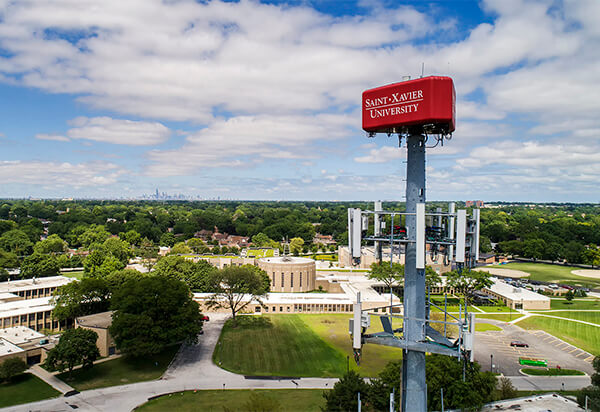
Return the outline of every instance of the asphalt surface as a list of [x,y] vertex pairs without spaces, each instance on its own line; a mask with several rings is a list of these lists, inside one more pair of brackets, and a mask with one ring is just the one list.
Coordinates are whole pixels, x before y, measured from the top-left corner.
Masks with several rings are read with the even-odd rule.
[[[519,371],[523,366],[519,364],[519,357],[543,358],[547,360],[549,368],[559,366],[565,369],[576,369],[590,374],[594,373],[591,362],[594,358],[590,354],[548,334],[542,331],[531,331],[525,330],[515,325],[488,319],[480,319],[477,323],[491,323],[503,329],[502,331],[477,332],[475,339],[475,360],[482,366],[482,370],[490,370],[491,359],[490,355],[493,355],[494,372],[498,372],[510,376],[517,376],[521,375]],[[511,341],[519,341],[529,344],[528,348],[510,346]]]
[[[212,362],[212,354],[227,316],[223,314],[209,314],[211,320],[204,325],[204,334],[199,336],[198,344],[182,348],[161,379],[152,381],[85,391],[70,397],[61,397],[33,403],[5,408],[0,411],[30,412],[37,411],[90,411],[127,412],[144,403],[151,397],[184,390],[207,389],[264,389],[289,388],[324,389],[331,388],[337,380],[328,378],[274,379],[248,379],[243,376],[228,372],[220,368]],[[507,326],[498,322],[499,326],[504,327],[506,331],[477,333],[476,338],[476,359],[489,370],[489,348],[493,351],[495,364],[497,355],[501,371],[507,376],[510,369],[518,376],[518,356],[537,356],[544,354],[555,356],[565,356],[574,363],[560,363],[561,367],[590,371],[591,365],[571,354],[565,354],[559,349],[543,349],[548,345],[542,342],[540,337],[512,325]],[[515,376],[510,378],[517,389],[524,390],[542,390],[579,389],[590,384],[590,377],[535,377]],[[512,338],[529,342],[531,347],[528,351],[521,349],[513,349],[508,346]],[[488,323],[496,323],[492,320]]]

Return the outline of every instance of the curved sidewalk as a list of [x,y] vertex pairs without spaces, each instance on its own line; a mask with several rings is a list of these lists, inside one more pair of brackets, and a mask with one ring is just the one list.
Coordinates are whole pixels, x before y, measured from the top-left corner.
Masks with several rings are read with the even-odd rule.
[[92,411],[129,412],[137,406],[146,402],[149,397],[185,390],[204,389],[255,389],[268,388],[272,389],[283,388],[326,389],[332,387],[338,379],[332,378],[308,378],[275,380],[271,379],[247,379],[242,375],[238,375],[221,369],[212,362],[212,355],[223,325],[228,316],[221,314],[210,314],[211,321],[205,323],[204,334],[200,336],[198,344],[183,347],[161,379],[157,380],[85,391],[70,397],[62,397],[0,409],[0,411],[15,411],[19,412],[40,411],[72,411],[76,408],[82,411]]

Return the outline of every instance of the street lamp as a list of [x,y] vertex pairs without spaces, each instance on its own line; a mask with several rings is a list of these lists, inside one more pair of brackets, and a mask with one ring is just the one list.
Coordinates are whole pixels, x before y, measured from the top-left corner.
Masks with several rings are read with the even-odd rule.
[[490,354],[490,370],[493,374],[493,354]]

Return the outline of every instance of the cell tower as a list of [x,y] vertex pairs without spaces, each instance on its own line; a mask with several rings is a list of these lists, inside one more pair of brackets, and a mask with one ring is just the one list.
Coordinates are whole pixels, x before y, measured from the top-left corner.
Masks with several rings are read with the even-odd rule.
[[[450,138],[455,128],[455,94],[452,78],[432,76],[393,84],[365,91],[362,96],[363,128],[371,138],[381,133],[398,135],[400,147],[404,139],[407,151],[406,211],[384,211],[380,202],[375,202],[374,211],[348,210],[349,248],[351,258],[356,264],[360,261],[362,240],[374,242],[375,256],[380,263],[384,257],[383,245],[389,244],[391,266],[395,252],[405,254],[404,299],[402,316],[394,315],[392,305],[388,314],[374,313],[380,317],[384,332],[365,334],[370,318],[362,308],[359,292],[350,325],[356,361],[360,360],[362,344],[377,344],[403,348],[402,391],[402,411],[427,411],[427,396],[425,374],[426,352],[473,359],[474,316],[461,309],[458,318],[439,308],[444,314],[444,321],[430,319],[429,308],[432,304],[427,298],[425,279],[426,254],[436,255],[442,254],[446,262],[454,261],[458,268],[469,266],[478,258],[479,210],[475,210],[472,218],[468,218],[465,210],[456,211],[452,202],[445,213],[440,209],[427,212],[425,201],[425,149],[441,145]],[[458,339],[451,341],[446,332],[449,325],[458,326]],[[402,317],[403,328],[392,329],[392,317]],[[372,220],[374,227],[374,236],[362,237]],[[386,221],[391,222],[389,234],[384,232]],[[443,334],[431,326],[437,324],[442,325]],[[403,216],[407,227],[398,227],[393,223],[400,225]]]

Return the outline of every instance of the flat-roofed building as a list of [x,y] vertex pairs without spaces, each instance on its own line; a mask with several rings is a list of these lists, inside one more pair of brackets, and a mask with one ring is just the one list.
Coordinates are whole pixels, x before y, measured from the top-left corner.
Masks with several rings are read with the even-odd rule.
[[44,297],[52,296],[55,290],[60,287],[73,281],[75,279],[62,276],[53,276],[51,277],[46,277],[29,279],[13,280],[4,282],[0,282],[0,294],[5,293],[10,293],[18,296],[22,299],[34,299]]
[[22,299],[21,297],[12,293],[6,292],[0,292],[0,304]]
[[112,323],[112,311],[99,313],[76,318],[75,323],[75,328],[82,328],[92,330],[98,334],[98,338],[96,344],[102,357],[110,356],[116,353],[116,345],[109,331],[109,328]]
[[59,330],[61,326],[58,321],[52,319],[51,313],[54,307],[51,303],[51,297],[41,297],[43,298],[25,299],[12,301],[4,303],[0,303],[0,328],[7,328],[19,326],[24,326],[32,329],[36,331],[41,331],[45,329],[54,331]]
[[[41,362],[45,359],[47,350],[54,346],[56,339],[50,339],[42,334],[24,326],[17,326],[12,328],[0,329],[0,342],[4,342],[4,351],[1,343],[0,346],[0,362],[9,357],[18,356],[29,365],[33,365]],[[13,349],[18,347],[18,350]],[[4,352],[4,359],[2,354]]]
[[539,310],[550,309],[551,301],[549,297],[537,293],[524,288],[513,286],[503,281],[492,278],[494,282],[490,287],[481,289],[486,293],[504,302],[506,306],[510,307],[512,309]]

